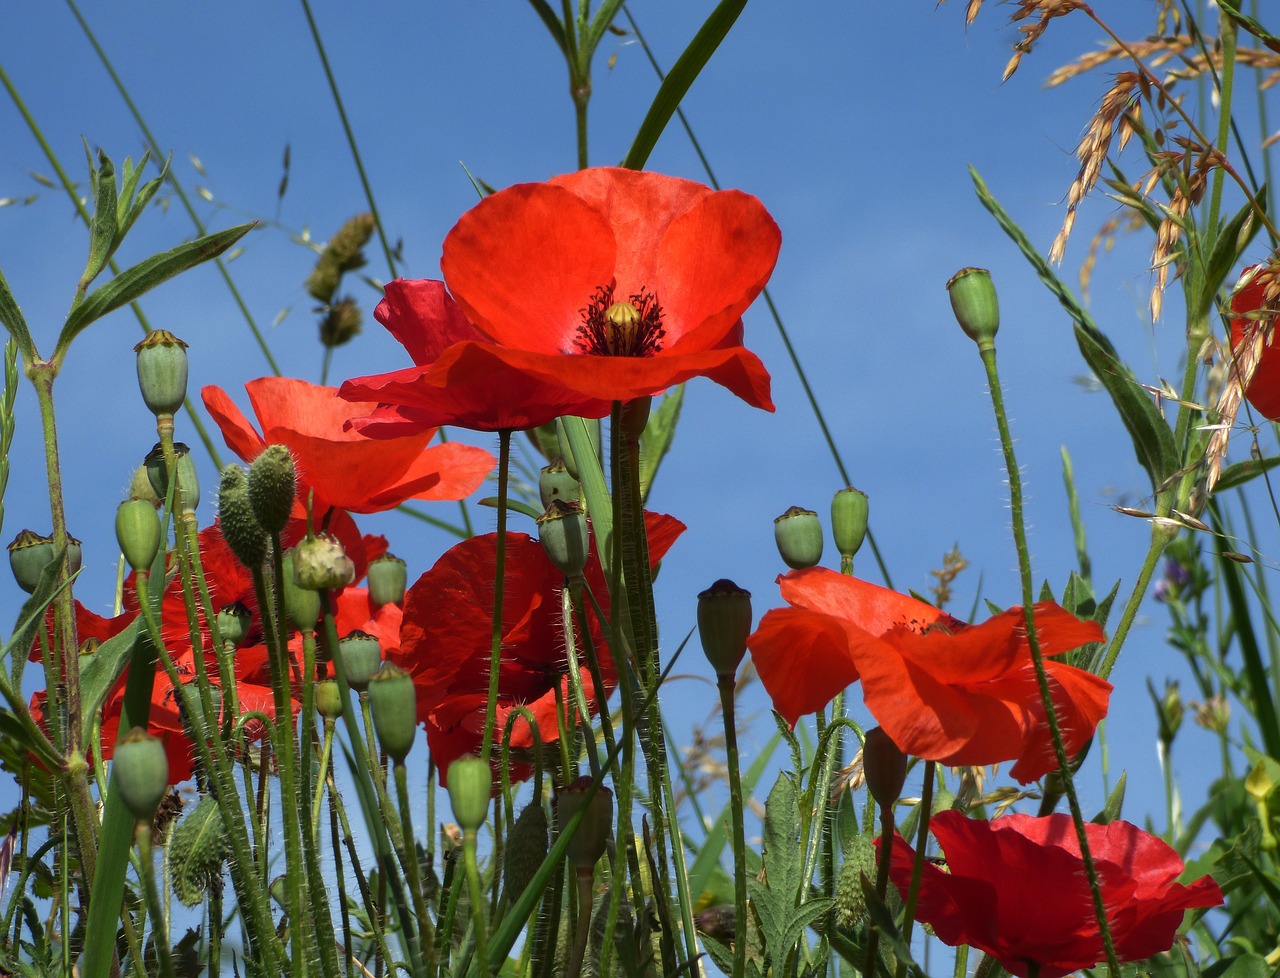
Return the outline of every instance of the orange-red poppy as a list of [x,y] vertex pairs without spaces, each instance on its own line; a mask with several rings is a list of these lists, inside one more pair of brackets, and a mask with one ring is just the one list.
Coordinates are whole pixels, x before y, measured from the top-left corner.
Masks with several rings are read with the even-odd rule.
[[[1233,350],[1239,348],[1247,333],[1252,336],[1255,330],[1264,328],[1275,322],[1275,313],[1280,297],[1276,294],[1277,280],[1273,278],[1263,278],[1257,274],[1257,266],[1250,266],[1241,276],[1254,276],[1233,294],[1231,300],[1231,343]],[[1247,400],[1259,414],[1270,420],[1280,420],[1280,346],[1274,339],[1266,346],[1246,390]]]
[[[923,602],[817,566],[779,577],[782,595],[791,608],[769,611],[748,641],[757,670],[779,713],[790,723],[825,706],[840,690],[859,679],[868,711],[904,753],[952,765],[983,765],[1015,760],[1011,775],[1026,784],[1056,767],[1025,631],[1022,608],[1012,608],[978,625],[967,625]],[[1072,756],[1084,747],[1107,708],[1111,685],[1093,674],[1050,658],[1105,637],[1097,623],[1083,622],[1050,601],[1035,605],[1036,628],[1066,749]]]

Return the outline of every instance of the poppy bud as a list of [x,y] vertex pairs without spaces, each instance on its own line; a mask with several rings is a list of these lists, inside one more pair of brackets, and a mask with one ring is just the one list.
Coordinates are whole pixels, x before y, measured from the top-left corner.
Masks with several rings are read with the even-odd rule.
[[837,548],[843,558],[851,560],[861,547],[866,536],[868,521],[868,499],[866,494],[853,487],[848,487],[836,493],[832,502],[832,530]]
[[[195,513],[200,499],[200,487],[194,461],[191,457],[189,448],[185,443],[175,442],[173,446],[177,484],[174,500],[176,509],[182,513]],[[158,442],[146,456],[145,463],[149,480],[154,491],[163,501],[168,493],[167,470],[162,445]]]
[[1170,747],[1180,727],[1184,712],[1177,681],[1167,682],[1163,697],[1156,697],[1148,678],[1148,688],[1156,703],[1158,723],[1158,736],[1166,750]]
[[319,325],[320,340],[324,346],[331,348],[345,344],[361,332],[362,317],[360,308],[353,298],[344,297],[330,307]]
[[382,749],[398,764],[402,764],[416,738],[417,717],[416,696],[413,680],[408,672],[391,662],[385,662],[369,681],[368,691],[375,730]]
[[467,756],[458,759],[449,764],[446,774],[447,786],[455,820],[465,833],[476,832],[482,827],[485,821],[493,788],[491,767],[483,759],[473,756]]
[[[20,588],[29,593],[33,593],[45,568],[53,561],[55,554],[53,539],[24,528],[8,546],[11,569]],[[81,542],[68,535],[67,555],[68,573],[73,574],[80,569],[82,557]]]
[[160,519],[154,505],[147,501],[138,499],[130,499],[121,503],[117,510],[115,525],[118,543],[123,554],[132,569],[136,571],[149,569],[159,550],[161,535]]
[[540,470],[539,489],[541,500],[544,508],[549,507],[552,501],[557,499],[567,502],[579,502],[581,489],[576,478],[569,473],[563,457],[558,456]]
[[297,490],[297,480],[294,460],[286,445],[268,445],[250,466],[248,480],[248,494],[253,511],[262,527],[269,533],[278,533],[284,530],[291,515]]
[[746,651],[746,640],[751,631],[752,619],[751,594],[728,579],[721,579],[698,595],[697,620],[699,633],[705,656],[718,676],[733,677]]
[[873,798],[882,809],[892,805],[900,796],[907,772],[908,758],[879,726],[866,732],[863,748],[863,768],[867,786]]
[[321,612],[320,596],[317,592],[300,587],[296,582],[294,572],[295,552],[291,550],[284,556],[282,564],[283,598],[286,616],[295,627],[304,631],[314,631]]
[[389,553],[385,553],[369,563],[367,577],[369,599],[375,607],[380,607],[390,604],[398,605],[403,601],[407,585],[407,565],[405,561]]
[[157,417],[176,413],[185,400],[188,376],[187,344],[168,331],[169,330],[152,330],[134,349],[137,354],[137,374],[143,399],[147,406]]
[[329,590],[343,587],[353,582],[355,577],[355,564],[348,558],[342,545],[336,538],[328,535],[308,536],[294,548],[293,574],[295,583],[302,588],[314,591]]
[[586,518],[578,504],[554,499],[537,521],[540,542],[551,563],[568,578],[579,577],[586,565],[589,553],[589,536]]
[[859,833],[845,851],[844,860],[837,883],[835,896],[836,906],[835,912],[837,925],[846,929],[855,927],[867,918],[867,904],[863,879],[869,884],[874,885],[876,876],[876,848],[873,840],[867,835]]
[[248,635],[252,622],[252,617],[248,607],[241,602],[237,601],[222,607],[217,614],[217,625],[220,636],[224,643],[228,643],[233,646],[238,646]]
[[613,796],[609,789],[601,787],[587,803],[587,794],[593,780],[585,775],[559,790],[554,797],[558,830],[563,831],[575,814],[586,806],[586,812],[568,847],[568,857],[579,872],[589,872],[606,850],[613,819]]
[[168,762],[163,742],[140,727],[134,727],[116,744],[112,769],[112,783],[131,815],[138,821],[151,821],[169,786]]
[[776,542],[782,559],[791,569],[800,569],[815,566],[821,559],[823,548],[823,531],[816,512],[793,506],[774,521]]
[[219,513],[222,535],[234,555],[246,567],[252,570],[262,566],[267,556],[269,544],[269,537],[256,517],[249,496],[249,478],[242,466],[231,464],[222,471],[219,488]]
[[378,639],[360,630],[353,630],[339,641],[339,653],[342,659],[343,670],[348,686],[358,692],[363,692],[368,689],[370,680],[381,664],[381,651]]
[[981,347],[992,347],[999,325],[999,315],[997,294],[988,270],[979,268],[964,268],[959,271],[946,283],[953,311],[959,324],[966,334]]
[[549,848],[549,826],[546,810],[540,798],[535,798],[523,809],[508,833],[506,845],[503,852],[503,890],[509,900],[513,900],[524,892],[531,884],[533,877],[545,858]]
[[130,498],[145,499],[157,507],[162,507],[164,500],[156,492],[151,482],[145,462],[134,470],[127,494]]
[[327,721],[333,721],[342,715],[343,703],[341,692],[336,681],[330,679],[317,682],[315,688],[315,698],[317,712]]

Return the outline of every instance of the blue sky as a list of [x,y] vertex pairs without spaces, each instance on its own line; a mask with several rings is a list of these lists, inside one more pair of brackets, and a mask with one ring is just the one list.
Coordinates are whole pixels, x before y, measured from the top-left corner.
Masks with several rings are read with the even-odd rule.
[[[1060,587],[1074,563],[1059,451],[1072,452],[1098,586],[1134,580],[1147,542],[1146,524],[1111,511],[1113,503],[1142,506],[1148,483],[1104,394],[1090,392],[1067,318],[973,196],[969,163],[1045,252],[1064,216],[1063,197],[1077,169],[1071,152],[1109,81],[1097,74],[1049,91],[1040,86],[1051,69],[1096,46],[1100,32],[1081,17],[1058,22],[1009,83],[999,81],[1016,34],[994,4],[966,32],[963,2],[755,4],[748,8],[683,104],[721,183],[758,195],[783,229],[783,251],[770,287],[855,482],[870,495],[873,530],[899,588],[924,590],[954,544],[970,561],[951,611],[966,615],[977,594],[1003,605],[1020,602],[1005,483],[980,361],[950,314],[944,283],[961,266],[988,266],[1000,290],[1002,375],[1027,489],[1034,574]],[[366,204],[300,7],[232,0],[215,6],[85,3],[82,11],[187,190],[208,189],[196,209],[211,228],[266,217],[229,269],[287,373],[318,381],[321,352],[303,283],[314,256],[289,238],[306,227],[320,241]],[[497,188],[575,167],[573,117],[562,59],[526,3],[388,4],[362,10],[324,0],[314,8],[390,237],[403,240],[406,276],[437,276],[441,238],[476,197],[463,168]],[[663,566],[657,601],[669,651],[693,625],[696,593],[724,575],[753,591],[757,616],[778,603],[771,520],[795,503],[824,512],[841,484],[772,322],[760,303],[746,315],[747,341],[773,372],[777,413],[763,415],[705,380],[690,384],[681,429],[651,501],[690,526]],[[134,466],[155,440],[151,418],[135,393],[133,344],[141,337],[136,320],[122,310],[78,338],[57,388],[72,531],[87,544],[79,598],[101,613],[110,607],[116,556],[111,520]],[[29,3],[9,10],[0,63],[73,179],[84,180],[82,139],[120,161],[144,148],[137,127],[66,6]],[[86,236],[64,195],[33,180],[52,169],[12,101],[0,96],[0,197],[37,200],[0,209],[0,264],[44,353],[49,353],[84,260]],[[218,275],[205,268],[159,288],[142,302],[153,326],[169,328],[191,344],[192,391],[216,382],[246,406],[241,384],[268,371]],[[1147,319],[1149,239],[1123,240],[1098,263],[1090,309],[1144,382],[1180,376],[1180,302],[1171,290],[1162,323]],[[1182,675],[1181,660],[1163,643],[1164,611],[1152,604],[1121,658],[1110,723],[1112,773],[1131,771],[1131,818],[1151,813],[1162,828],[1153,718],[1142,678]],[[595,62],[590,161],[613,164],[623,157],[658,83],[633,38],[608,36]],[[34,398],[22,390],[3,536],[49,528]],[[669,67],[714,5],[706,0],[633,5],[632,10],[660,62]],[[366,333],[336,354],[331,381],[406,365],[403,352],[371,319],[376,292],[355,291],[366,312]],[[125,264],[190,237],[192,224],[174,201],[145,215],[119,255]],[[389,516],[360,524],[388,536],[416,578],[448,542],[416,522]],[[700,180],[705,176],[684,134],[673,124],[653,151],[649,168]],[[690,678],[672,686],[677,738],[712,711],[714,686]],[[1083,207],[1062,273],[1072,282],[1095,227],[1118,210],[1101,196]],[[1152,3],[1098,4],[1120,35],[1143,38],[1151,29]],[[756,749],[773,730],[758,686],[747,699],[757,715],[744,749]],[[7,579],[0,581],[0,621],[14,618],[22,596]],[[1104,795],[1098,776],[1084,778],[1085,810],[1100,808]],[[213,519],[215,475],[207,463],[203,520]],[[286,145],[292,160],[287,196],[276,200]],[[708,676],[694,649],[677,672]],[[368,273],[385,279],[387,269],[370,247]],[[1208,749],[1208,735],[1189,726],[1182,737]],[[1175,762],[1196,758],[1195,745],[1179,743]],[[1274,549],[1274,528],[1263,525],[1261,543]],[[878,581],[866,551],[858,570]],[[1130,176],[1147,168],[1134,154]]]

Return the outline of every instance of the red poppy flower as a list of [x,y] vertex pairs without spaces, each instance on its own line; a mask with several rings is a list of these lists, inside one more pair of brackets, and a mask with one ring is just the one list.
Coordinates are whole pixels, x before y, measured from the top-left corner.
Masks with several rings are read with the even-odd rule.
[[[1235,316],[1231,322],[1231,343],[1233,351],[1241,346],[1247,332],[1251,337],[1256,330],[1274,322],[1275,312],[1280,295],[1280,280],[1257,273],[1258,266],[1252,266],[1244,271],[1241,279],[1252,274],[1252,278],[1232,295],[1231,309]],[[1274,339],[1263,350],[1262,355],[1246,391],[1247,400],[1261,415],[1271,420],[1280,420],[1280,347]]]
[[407,349],[416,366],[388,373],[346,380],[338,392],[344,399],[378,403],[378,408],[367,417],[353,417],[347,425],[372,438],[404,437],[446,425],[489,431],[527,429],[564,415],[601,417],[609,413],[612,401],[585,396],[577,391],[494,361],[489,368],[439,387],[429,379],[432,368],[446,348],[463,341],[487,342],[483,334],[470,322],[440,281],[398,279],[384,286],[385,295],[375,310],[375,316]]
[[[930,826],[946,858],[946,872],[925,861],[916,918],[931,925],[937,937],[949,946],[971,945],[995,957],[1013,976],[1055,978],[1097,964],[1105,956],[1071,816],[1059,813],[1042,818],[1012,814],[990,821],[967,818],[957,811],[943,811],[931,818]],[[1120,961],[1143,960],[1170,948],[1187,909],[1219,906],[1224,898],[1214,879],[1205,876],[1186,886],[1176,881],[1185,867],[1175,851],[1161,840],[1122,820],[1103,825],[1086,824],[1085,829],[1097,871],[1117,956]],[[905,897],[910,884],[914,852],[899,835],[893,841],[890,877]]]
[[743,347],[741,316],[769,280],[780,245],[779,229],[757,199],[737,191],[715,191],[688,180],[618,168],[597,168],[560,176],[544,183],[517,185],[491,195],[463,216],[445,239],[441,267],[448,286],[467,318],[486,338],[461,340],[442,351],[425,377],[436,386],[469,385],[507,367],[600,401],[623,401],[654,394],[696,376],[710,377],[752,405],[772,410],[768,375],[758,358]]
[[435,429],[424,430],[412,436],[375,441],[354,431],[343,431],[353,411],[371,413],[377,404],[354,404],[338,398],[336,390],[289,378],[264,377],[245,384],[254,410],[263,431],[259,434],[220,387],[206,386],[201,393],[206,407],[221,429],[228,448],[250,463],[270,444],[285,444],[293,454],[300,478],[299,498],[303,500],[308,489],[314,490],[316,513],[332,507],[359,513],[370,513],[392,508],[412,498],[430,500],[457,500],[476,490],[495,463],[491,454],[479,448],[455,443],[426,447]]
[[[478,752],[482,742],[488,697],[493,597],[497,536],[493,533],[464,540],[445,553],[407,592],[400,632],[400,649],[389,656],[412,673],[417,690],[420,720],[426,724],[429,749],[445,783],[448,765],[456,758]],[[496,730],[499,738],[514,707],[523,705],[534,715],[543,744],[559,739],[556,692],[570,702],[561,608],[562,573],[555,569],[537,541],[523,533],[507,533],[504,589],[502,666],[500,671]],[[616,682],[616,671],[594,614],[588,613],[605,689],[596,689],[583,658],[582,679],[589,707],[598,709]],[[646,514],[650,560],[656,565],[684,529],[683,524],[669,516]],[[602,573],[594,551],[585,572],[588,584],[606,612],[609,606]],[[515,721],[510,745],[529,749],[534,742],[527,722]],[[515,781],[530,776],[531,767],[513,764],[510,774]]]
[[[851,682],[860,679],[867,709],[903,752],[950,765],[983,765],[1015,760],[1011,773],[1021,784],[1037,779],[1056,766],[1025,633],[1021,608],[1013,608],[978,625],[967,625],[925,603],[824,568],[808,568],[779,577],[782,596],[792,607],[768,612],[748,642],[758,672],[779,713],[792,725],[803,715],[820,709]],[[1086,671],[1046,658],[1045,663],[1067,752],[1072,756],[1085,746],[1107,708],[1111,684]],[[1043,655],[1056,656],[1105,637],[1097,624],[1079,620],[1052,602],[1035,605],[1036,627]]]

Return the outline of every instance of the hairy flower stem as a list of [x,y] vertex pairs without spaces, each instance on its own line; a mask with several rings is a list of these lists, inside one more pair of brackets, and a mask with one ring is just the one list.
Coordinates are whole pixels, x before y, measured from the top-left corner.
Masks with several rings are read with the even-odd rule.
[[575,930],[575,939],[571,954],[564,973],[565,978],[580,978],[590,930],[592,911],[592,893],[594,878],[593,869],[580,869],[576,871],[578,912]]
[[139,864],[146,893],[146,902],[152,913],[152,945],[156,950],[159,963],[159,975],[163,978],[175,978],[175,974],[167,920],[161,911],[162,906],[156,882],[152,846],[152,826],[150,820],[137,820],[135,827],[135,839],[138,850]]
[[479,874],[476,850],[477,846],[477,832],[473,829],[468,829],[464,834],[463,844],[466,875],[473,918],[474,938],[480,975],[490,975],[488,952],[489,939],[484,914],[484,897]]
[[[892,803],[879,806],[881,833],[877,862],[877,869],[875,891],[878,902],[883,906],[889,882],[889,871],[894,835],[894,821]],[[879,944],[880,932],[878,926],[871,922],[868,928],[865,962],[862,973],[863,978],[876,978],[879,959]]]
[[485,723],[480,757],[488,764],[491,756],[494,730],[496,724],[496,711],[499,688],[502,646],[507,522],[507,501],[509,480],[511,433],[509,428],[499,432],[498,491],[497,522],[495,549],[495,577],[490,657],[490,671]]
[[734,866],[735,930],[732,978],[744,978],[746,965],[747,902],[744,817],[745,811],[741,783],[735,716],[735,678],[733,673],[717,673],[717,684],[720,694],[725,734],[726,760],[729,778]]
[[997,366],[994,339],[986,338],[977,344],[985,369],[1008,476],[1012,524],[1019,564],[1026,637],[1056,758],[1075,827],[1102,941],[1106,954],[1110,978],[1119,978],[1120,971],[1095,865],[1089,846],[1083,817],[1053,700],[1034,620],[1034,594],[1029,553],[1026,537],[1021,481],[1004,404]]
[[[905,908],[902,938],[904,945],[910,947],[914,919],[923,873],[932,805],[936,763],[932,761],[926,761],[924,771],[922,794],[918,809],[918,827],[916,843],[916,853]],[[907,963],[904,959],[898,962],[895,978],[905,978]]]
[[404,841],[402,863],[405,869],[406,879],[415,913],[422,927],[428,924],[430,920],[424,895],[423,881],[417,857],[417,847],[412,827],[411,810],[405,765],[401,762],[394,765],[394,776],[400,807],[400,817]]

